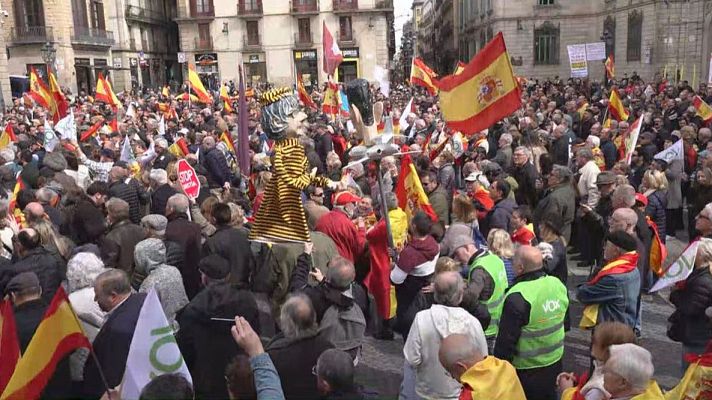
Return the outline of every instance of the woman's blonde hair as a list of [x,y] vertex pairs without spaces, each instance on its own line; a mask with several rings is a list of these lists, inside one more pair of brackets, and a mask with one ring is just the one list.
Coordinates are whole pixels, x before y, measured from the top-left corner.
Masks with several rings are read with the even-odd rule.
[[667,190],[668,184],[667,178],[663,172],[656,170],[648,169],[645,173],[643,179],[644,186],[648,189],[661,190]]
[[492,252],[498,256],[503,259],[511,259],[514,255],[514,246],[512,242],[509,234],[505,230],[499,229],[492,229],[488,234],[487,240],[489,248]]
[[459,264],[452,258],[443,256],[444,257],[439,257],[435,267],[435,275],[444,272],[459,272],[460,268]]
[[475,208],[472,201],[467,194],[461,193],[454,196],[453,200],[452,211],[453,216],[456,221],[465,223],[469,223],[475,220]]
[[712,273],[712,239],[708,238],[702,238],[698,241],[700,241],[696,256],[699,261],[701,266],[707,266]]

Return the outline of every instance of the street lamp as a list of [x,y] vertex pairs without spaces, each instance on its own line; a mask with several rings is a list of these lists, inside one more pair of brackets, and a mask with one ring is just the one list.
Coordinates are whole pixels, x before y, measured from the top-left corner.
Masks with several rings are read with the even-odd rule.
[[52,42],[47,41],[41,48],[41,54],[42,58],[46,65],[47,77],[48,78],[51,66],[53,69],[56,58],[56,54],[57,50]]

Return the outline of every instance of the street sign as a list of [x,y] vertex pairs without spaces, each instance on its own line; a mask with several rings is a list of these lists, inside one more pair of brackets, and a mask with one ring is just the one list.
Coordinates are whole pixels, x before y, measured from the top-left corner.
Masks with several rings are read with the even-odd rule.
[[185,193],[188,197],[194,200],[198,197],[201,188],[200,183],[194,169],[193,169],[185,159],[182,159],[178,161],[177,167],[179,182]]
[[181,64],[186,62],[186,56],[185,52],[178,52],[177,55],[178,62],[181,63]]

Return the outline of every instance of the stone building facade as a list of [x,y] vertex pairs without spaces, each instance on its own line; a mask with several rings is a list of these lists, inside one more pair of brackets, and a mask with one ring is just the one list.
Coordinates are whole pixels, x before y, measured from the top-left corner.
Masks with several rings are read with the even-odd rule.
[[[442,70],[442,60],[447,58],[448,44],[434,46],[427,40],[437,34],[437,26],[448,26],[452,17],[457,39],[457,58],[466,62],[499,32],[503,33],[516,73],[523,76],[544,78],[557,76],[568,79],[570,72],[567,45],[600,42],[606,42],[606,54],[614,53],[617,77],[636,72],[644,79],[651,79],[657,74],[667,73],[669,78],[705,83],[709,74],[710,56],[712,52],[712,0],[596,0],[590,1],[568,0],[424,0],[422,20],[431,22],[418,31],[418,52],[425,57],[426,63]],[[590,61],[588,67],[590,79],[604,79],[603,61]],[[446,10],[451,1],[454,12],[438,14],[438,9]]]
[[255,0],[178,0],[176,21],[179,27],[180,45],[190,63],[194,63],[202,79],[215,90],[221,82],[237,80],[239,64],[243,67],[248,84],[268,82],[280,85],[292,85],[300,75],[307,86],[322,83],[328,79],[322,70],[322,21],[326,23],[344,55],[344,60],[335,77],[340,81],[361,77],[372,79],[375,66],[389,68],[395,52],[395,34],[393,28],[393,0],[293,0],[289,1]]

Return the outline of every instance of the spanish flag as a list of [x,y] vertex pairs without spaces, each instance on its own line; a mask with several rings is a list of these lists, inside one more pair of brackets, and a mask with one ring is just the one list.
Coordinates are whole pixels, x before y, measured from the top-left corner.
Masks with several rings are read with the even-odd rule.
[[410,84],[417,85],[425,87],[432,96],[437,95],[437,88],[433,82],[438,75],[419,58],[413,58],[411,67]]
[[60,286],[18,364],[5,390],[2,395],[1,400],[19,400],[39,398],[47,383],[54,373],[57,363],[78,348],[90,348],[91,344],[84,334],[76,316],[71,307],[64,289]]
[[14,372],[20,356],[19,340],[17,334],[17,329],[14,316],[12,304],[9,299],[4,299],[0,305],[0,354],[2,358],[3,365],[0,369],[0,393],[2,393],[10,380]]
[[205,88],[202,82],[193,65],[189,63],[189,71],[188,76],[191,89],[196,95],[200,102],[205,103],[211,103],[212,99]]
[[[631,271],[637,267],[638,254],[634,251],[625,253],[607,264],[591,279],[585,284],[591,286],[599,282],[602,278],[606,276],[626,273]],[[593,328],[597,324],[598,318],[598,312],[599,304],[595,303],[585,305],[579,327],[583,329]]]
[[612,117],[619,121],[627,121],[629,117],[628,113],[623,105],[621,100],[615,87],[611,92],[609,99],[608,109]]
[[605,67],[608,79],[613,79],[615,76],[615,72],[614,59],[613,54],[610,54],[607,58],[605,62]]
[[692,103],[696,110],[698,115],[702,118],[705,123],[707,123],[712,120],[712,108],[699,96],[694,96]]
[[8,146],[12,143],[17,143],[18,140],[14,132],[12,124],[8,123],[0,135],[0,149]]
[[83,142],[96,135],[98,131],[103,125],[105,121],[104,119],[101,119],[98,121],[88,129],[88,130],[81,134],[79,142]]
[[55,75],[51,70],[48,70],[49,80],[49,86],[55,106],[53,110],[53,121],[55,125],[63,118],[68,115],[69,111],[69,103],[63,93]]
[[234,155],[236,155],[236,152],[234,147],[234,143],[230,134],[228,131],[224,131],[219,138],[221,142],[223,142],[226,146],[228,150],[228,151]]
[[104,77],[102,73],[99,73],[97,80],[95,100],[103,102],[110,105],[112,108],[117,109],[121,104],[121,103],[113,91],[110,82]]
[[398,201],[398,205],[407,215],[409,221],[415,212],[420,209],[428,215],[434,221],[438,220],[437,216],[433,209],[423,188],[414,164],[409,155],[405,155],[402,161],[399,177],[395,191]]
[[503,118],[515,112],[521,106],[521,90],[514,77],[510,61],[502,34],[500,33],[481,50],[470,62],[461,74],[447,76],[436,82],[440,92],[440,102],[443,115],[449,127],[467,134],[471,134],[484,130]]
[[661,240],[657,226],[653,220],[648,216],[646,216],[646,222],[653,232],[653,236],[649,256],[650,269],[659,277],[664,275],[664,271],[663,264],[667,256],[667,250],[665,245]]
[[326,92],[325,90],[322,106],[322,113],[328,114],[335,115],[339,113],[340,106],[339,102],[340,98],[339,90],[337,84],[332,82],[328,82],[327,85]]
[[30,75],[30,89],[29,96],[39,105],[52,112],[54,105],[53,97],[48,86],[39,76],[35,68],[31,66]]
[[219,91],[220,97],[222,99],[226,101],[230,101],[230,97],[228,93],[227,87],[223,84],[222,84]]
[[187,93],[183,93],[175,98],[178,100],[181,100],[185,102],[187,102],[200,103],[201,101],[198,97],[198,96],[191,94]]
[[170,87],[168,85],[164,85],[162,89],[162,95],[165,97],[169,97],[170,95]]
[[458,61],[458,62],[453,73],[453,75],[457,75],[461,74],[464,70],[466,66],[462,61]]
[[318,109],[317,105],[316,105],[311,97],[306,90],[302,80],[300,76],[297,80],[297,91],[299,100],[307,107],[314,109]]
[[588,102],[584,102],[577,110],[577,112],[582,119],[584,113],[589,106],[589,104]]
[[223,111],[227,112],[228,113],[233,113],[234,111],[233,107],[230,105],[230,101],[226,100],[223,100]]
[[115,118],[111,120],[107,125],[111,131],[112,132],[119,132],[118,124],[118,120]]
[[9,210],[13,210],[15,208],[16,204],[17,197],[20,191],[25,189],[26,188],[26,184],[25,184],[23,179],[19,176],[18,176],[12,193],[9,202]]
[[173,144],[169,146],[167,150],[178,158],[184,158],[188,153],[189,155],[189,150],[184,138],[180,138],[173,143]]

